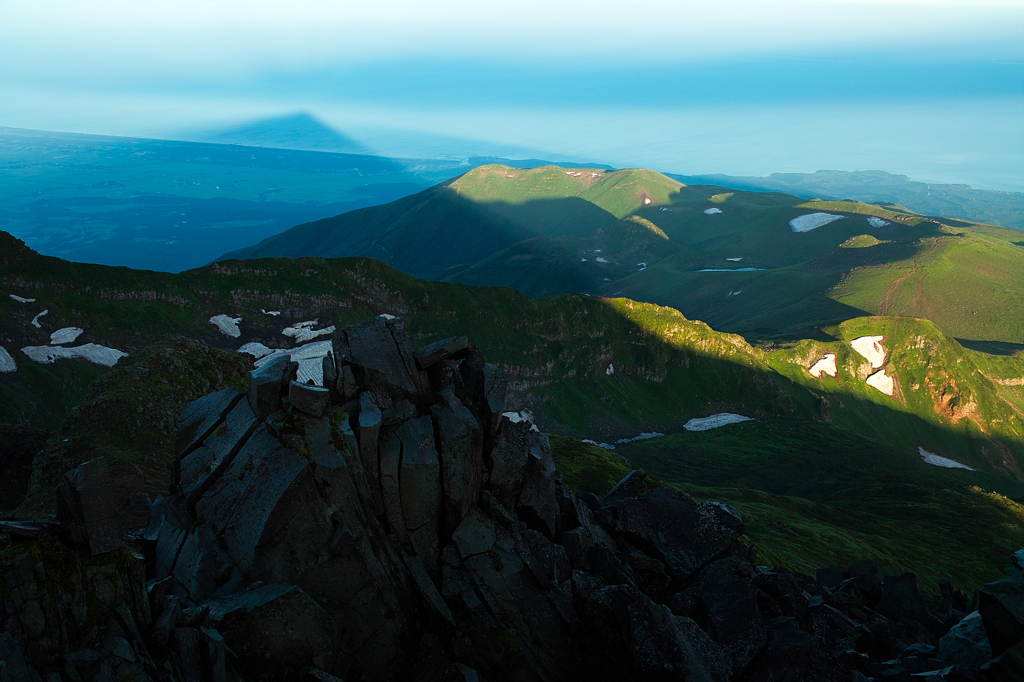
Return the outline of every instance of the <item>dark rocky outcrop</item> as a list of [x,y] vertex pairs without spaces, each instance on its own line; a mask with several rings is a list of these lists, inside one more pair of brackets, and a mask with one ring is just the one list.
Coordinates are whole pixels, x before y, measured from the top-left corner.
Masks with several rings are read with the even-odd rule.
[[1019,679],[1024,654],[1024,578],[1019,564],[980,592],[974,612],[966,596],[945,584],[939,600],[921,596],[914,575],[882,576],[873,562],[819,570],[818,579],[757,565],[753,551],[740,542],[744,527],[738,511],[726,504],[696,501],[674,489],[652,486],[642,471],[631,471],[604,499],[570,492],[556,470],[547,438],[519,413],[506,414],[507,381],[461,336],[412,350],[399,319],[382,318],[336,332],[321,386],[296,383],[294,362],[271,363],[252,373],[247,396],[228,388],[191,402],[180,415],[170,497],[135,501],[151,512],[148,527],[127,538],[115,529],[122,520],[106,498],[102,459],[76,468],[60,483],[60,520],[0,522],[5,561],[0,589],[0,679],[183,680],[410,680],[414,682],[574,680],[703,680]]

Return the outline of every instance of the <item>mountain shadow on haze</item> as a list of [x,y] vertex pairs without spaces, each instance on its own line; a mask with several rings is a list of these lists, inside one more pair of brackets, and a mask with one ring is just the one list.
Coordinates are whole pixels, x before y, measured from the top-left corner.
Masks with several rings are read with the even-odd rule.
[[356,154],[365,154],[369,152],[362,144],[334,129],[306,112],[298,112],[289,115],[259,119],[232,126],[193,133],[190,137],[195,141],[288,149]]

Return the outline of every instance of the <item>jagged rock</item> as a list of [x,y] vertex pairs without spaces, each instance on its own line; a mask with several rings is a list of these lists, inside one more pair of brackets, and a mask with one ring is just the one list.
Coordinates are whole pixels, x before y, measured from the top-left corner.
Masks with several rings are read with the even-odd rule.
[[28,665],[16,640],[8,633],[0,632],[0,682],[34,682],[39,680],[38,673]]
[[380,453],[380,471],[382,502],[387,520],[391,529],[402,543],[408,543],[409,539],[403,514],[399,479],[400,481],[401,442],[397,436],[380,441],[379,449]]
[[557,679],[564,674],[567,661],[556,656],[569,643],[566,618],[538,586],[536,575],[527,562],[537,563],[517,534],[498,525],[476,507],[472,507],[452,536],[465,570],[490,613],[500,615],[502,621],[499,625],[512,633],[504,639],[512,642],[517,654],[532,662],[533,670],[542,677]]
[[587,593],[583,600],[586,623],[600,634],[606,646],[611,650],[621,650],[638,672],[653,676],[659,675],[674,679],[709,681],[728,680],[731,673],[729,665],[714,642],[690,619],[674,615],[666,606],[655,603],[633,587],[624,584],[598,588]]
[[712,561],[728,553],[736,540],[743,532],[743,524],[737,511],[729,506],[713,502],[698,503],[688,496],[666,487],[661,487],[638,497],[628,497],[612,501],[611,506],[607,507],[615,531],[631,539],[640,549],[664,561],[671,575],[678,580],[685,580]]
[[285,375],[289,373],[291,363],[290,356],[282,354],[274,357],[261,367],[251,372],[249,382],[247,397],[250,407],[258,420],[264,420],[271,414],[279,410],[281,406],[282,384]]
[[176,468],[176,486],[181,495],[193,505],[205,490],[205,486],[217,478],[214,474],[219,468],[229,465],[232,459],[241,447],[256,429],[258,423],[248,401],[237,400],[224,419],[220,426],[199,443],[196,448],[178,458]]
[[337,386],[338,372],[337,367],[334,361],[334,353],[329,350],[322,360],[323,387],[335,392],[337,391]]
[[978,595],[978,609],[984,624],[994,655],[998,656],[1024,639],[1024,577],[1017,571],[1012,575],[1008,575],[997,581],[987,584],[980,589]]
[[330,404],[330,394],[328,389],[301,383],[297,381],[290,381],[288,395],[290,405],[295,409],[312,416],[317,417],[323,416]]
[[351,355],[351,364],[355,379],[364,391],[371,391],[377,398],[381,408],[391,407],[397,400],[408,399],[415,403],[422,402],[421,395],[425,390],[424,381],[418,373],[412,351],[401,328],[387,325],[381,317],[372,322],[345,328],[343,332]]
[[112,551],[124,546],[124,531],[116,503],[115,491],[104,456],[84,463],[66,474],[57,487],[58,509],[58,519],[63,525],[72,541],[87,546],[90,554],[95,555]]
[[991,661],[985,664],[980,668],[980,672],[984,679],[991,682],[1018,682],[1024,678],[1024,642],[1020,642],[1004,652]]
[[444,529],[446,534],[454,530],[477,499],[479,494],[483,475],[482,436],[479,425],[471,413],[458,399],[450,389],[439,393],[440,402],[432,407],[432,414],[438,430],[440,450],[441,476],[445,501]]
[[442,340],[417,349],[414,354],[418,367],[424,370],[439,362],[453,358],[461,358],[468,354],[470,346],[467,336],[458,336]]
[[237,666],[250,679],[278,679],[296,674],[312,665],[323,667],[325,651],[335,637],[335,626],[330,616],[308,595],[297,586],[285,584],[271,584],[210,602],[210,618],[228,646],[238,655]]
[[[175,453],[180,456],[187,455],[216,429],[224,415],[243,397],[238,391],[229,388],[205,396],[187,405],[178,420]],[[280,389],[279,384],[275,394],[279,399]]]
[[430,417],[424,416],[406,422],[395,432],[402,444],[402,455],[399,478],[400,492],[404,521],[414,550],[422,559],[432,575],[437,575],[438,545],[438,516],[441,498],[441,485],[440,464],[435,446],[433,425]]
[[497,441],[490,454],[489,486],[504,506],[512,508],[518,498],[530,450],[528,439],[530,432],[530,424],[524,421],[513,422],[507,417],[502,417]]
[[342,402],[347,402],[358,398],[359,394],[359,388],[350,365],[342,365],[339,371],[336,383],[336,390],[340,397]]
[[516,510],[528,524],[553,538],[559,530],[560,507],[558,502],[555,478],[555,468],[549,441],[546,435],[531,431],[527,433],[526,441],[529,449],[520,492],[516,505]]
[[602,503],[604,505],[609,505],[619,500],[640,495],[643,491],[644,486],[647,476],[646,472],[641,469],[635,469],[626,474],[609,492],[605,497]]
[[356,431],[359,451],[375,511],[379,515],[384,509],[381,494],[381,484],[379,479],[378,438],[380,433],[382,413],[376,404],[374,396],[368,392],[364,392],[360,397]]
[[992,649],[979,611],[974,611],[966,616],[949,630],[939,641],[938,659],[948,664],[954,664],[959,672],[963,674],[971,674],[993,657]]

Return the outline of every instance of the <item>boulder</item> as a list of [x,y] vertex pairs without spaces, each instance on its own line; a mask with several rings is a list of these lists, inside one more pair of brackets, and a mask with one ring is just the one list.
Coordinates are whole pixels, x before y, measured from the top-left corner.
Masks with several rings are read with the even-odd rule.
[[72,541],[86,546],[91,555],[106,553],[124,546],[124,531],[116,502],[116,492],[104,456],[82,464],[78,467],[67,472],[57,487],[58,519],[63,525]]
[[625,585],[612,585],[590,591],[584,598],[584,622],[601,636],[609,650],[620,652],[620,656],[627,658],[637,672],[655,678],[708,681],[724,681],[730,679],[731,669],[718,647],[691,619],[674,615],[666,606],[655,603],[633,587]]
[[992,649],[979,611],[974,611],[966,616],[939,639],[938,659],[947,664],[954,664],[960,673],[967,675],[972,674],[993,657]]
[[429,344],[416,350],[414,354],[419,369],[425,370],[437,363],[448,359],[465,357],[470,349],[468,338],[464,336],[456,336]]
[[312,665],[323,667],[325,650],[335,637],[336,631],[332,619],[315,601],[300,588],[290,584],[272,584],[211,601],[209,617],[229,648],[237,655],[236,664],[247,679],[272,680],[296,675]]
[[206,486],[217,478],[217,470],[230,464],[231,460],[248,438],[252,435],[259,423],[248,401],[237,400],[218,428],[201,441],[196,448],[178,458],[175,467],[175,489],[191,506],[205,492]]
[[744,528],[738,512],[730,506],[714,502],[697,503],[687,495],[666,487],[661,487],[639,496],[614,500],[610,506],[604,508],[615,531],[623,535],[646,553],[663,561],[673,578],[684,582],[712,561],[728,554]]
[[293,380],[289,383],[288,396],[291,407],[311,416],[319,417],[324,415],[330,405],[330,393],[328,389],[298,382]]
[[724,656],[730,661],[732,670],[741,672],[768,642],[763,617],[758,606],[758,593],[751,576],[751,567],[734,557],[729,557],[710,564],[700,574],[695,584],[683,593],[690,606],[688,616],[692,617],[711,637],[721,648]]
[[882,596],[874,610],[890,619],[897,620],[905,618],[925,622],[930,621],[930,615],[924,600],[917,586],[916,577],[914,573],[905,573],[899,576],[889,575],[884,576],[882,583]]
[[425,416],[405,422],[395,433],[402,444],[402,457],[400,465],[399,482],[403,516],[413,549],[423,560],[431,575],[437,575],[438,545],[438,525],[441,497],[441,482],[440,463],[435,446],[432,419]]
[[978,609],[984,624],[994,655],[998,656],[1024,639],[1024,580],[1019,571],[1012,571],[1001,579],[983,586],[978,593]]
[[247,397],[250,406],[257,419],[264,420],[271,414],[281,409],[282,385],[283,378],[290,368],[290,356],[282,354],[273,357],[261,367],[250,372],[250,376]]
[[439,402],[431,408],[433,419],[436,424],[439,438],[441,474],[445,503],[444,534],[449,534],[456,528],[479,496],[483,476],[482,433],[473,415],[458,399],[450,389],[439,393]]

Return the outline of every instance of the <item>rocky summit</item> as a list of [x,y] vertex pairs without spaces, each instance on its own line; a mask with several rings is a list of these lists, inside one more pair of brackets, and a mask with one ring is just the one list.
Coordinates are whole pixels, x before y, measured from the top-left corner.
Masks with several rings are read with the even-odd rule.
[[57,487],[57,518],[0,521],[0,547],[7,569],[0,582],[0,682],[31,680],[411,680],[415,682],[602,680],[1024,680],[1024,550],[1014,555],[1005,576],[970,597],[944,582],[939,598],[922,596],[914,574],[884,575],[873,562],[821,569],[814,578],[758,564],[737,510],[725,502],[697,501],[672,488],[654,485],[640,469],[630,472],[603,498],[570,490],[556,469],[547,436],[509,404],[508,380],[463,336],[413,349],[400,318],[383,317],[336,331],[323,365],[323,385],[298,382],[298,364],[280,355],[251,372],[247,393],[228,388],[193,401],[180,416],[170,494],[149,503],[149,526],[127,535],[111,496],[111,475],[103,458],[68,471]]

